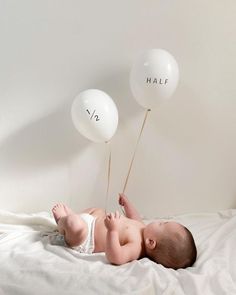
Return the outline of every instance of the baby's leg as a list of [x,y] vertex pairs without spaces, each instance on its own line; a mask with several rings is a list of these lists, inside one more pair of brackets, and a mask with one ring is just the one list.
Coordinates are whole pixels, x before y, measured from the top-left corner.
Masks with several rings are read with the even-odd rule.
[[55,219],[58,224],[58,229],[60,233],[64,235],[66,243],[71,247],[74,247],[79,245],[83,243],[87,236],[87,225],[84,221],[80,216],[81,215],[76,214],[71,211],[69,215],[65,210],[65,206],[61,204],[57,204],[53,209],[52,211]]
[[67,206],[63,204],[59,203],[60,204],[56,204],[53,208],[52,211],[54,218],[56,222],[57,224],[58,222],[58,220],[62,217],[72,214],[74,214],[74,212]]
[[87,230],[87,225],[81,217],[77,214],[72,214],[60,218],[58,222],[58,229],[60,233],[64,235],[66,243],[71,247],[74,247],[79,245],[83,243],[87,236],[88,228]]

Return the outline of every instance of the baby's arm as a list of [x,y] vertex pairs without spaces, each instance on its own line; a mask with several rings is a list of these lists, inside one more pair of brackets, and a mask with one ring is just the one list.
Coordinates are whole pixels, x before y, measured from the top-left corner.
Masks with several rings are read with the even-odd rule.
[[128,199],[124,194],[119,194],[119,204],[124,207],[125,213],[128,218],[134,219],[139,221],[142,222],[142,219],[140,215],[134,206]]
[[136,243],[132,242],[129,242],[124,245],[120,245],[119,236],[119,225],[120,215],[118,211],[115,212],[117,213],[112,213],[108,214],[104,222],[107,229],[106,248],[105,250],[106,256],[109,262],[113,264],[120,265],[139,258],[139,254]]

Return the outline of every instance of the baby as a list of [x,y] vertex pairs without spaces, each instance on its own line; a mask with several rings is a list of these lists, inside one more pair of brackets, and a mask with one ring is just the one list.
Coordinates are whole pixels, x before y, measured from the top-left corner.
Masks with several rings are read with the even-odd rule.
[[85,210],[80,214],[76,214],[69,208],[62,204],[55,205],[52,210],[55,220],[58,225],[58,232],[63,235],[68,246],[82,253],[89,253],[105,252],[107,258],[109,262],[116,265],[120,265],[143,257],[147,257],[156,262],[161,264],[166,267],[176,269],[192,266],[196,259],[197,252],[194,240],[192,234],[188,229],[176,222],[170,222],[156,221],[149,224],[144,224],[140,216],[132,204],[124,194],[120,194],[119,199],[119,203],[124,209],[126,216],[120,215],[118,211],[114,213],[105,214],[104,210],[96,208],[90,208]]

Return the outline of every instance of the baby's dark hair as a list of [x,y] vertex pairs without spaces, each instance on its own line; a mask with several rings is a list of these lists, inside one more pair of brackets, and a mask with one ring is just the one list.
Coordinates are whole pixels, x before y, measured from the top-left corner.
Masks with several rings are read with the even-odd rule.
[[154,251],[152,259],[156,262],[168,268],[178,269],[179,268],[184,268],[192,266],[196,260],[197,255],[197,251],[194,239],[191,232],[187,228],[183,226],[183,233],[176,232],[168,235],[168,234],[164,235],[161,240],[153,251]]

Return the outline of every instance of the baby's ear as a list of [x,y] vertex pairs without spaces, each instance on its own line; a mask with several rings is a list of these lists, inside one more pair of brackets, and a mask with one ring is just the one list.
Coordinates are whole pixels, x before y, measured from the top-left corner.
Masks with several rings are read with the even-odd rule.
[[148,238],[146,238],[145,243],[145,244],[148,249],[153,250],[156,246],[156,241],[152,239]]

